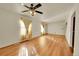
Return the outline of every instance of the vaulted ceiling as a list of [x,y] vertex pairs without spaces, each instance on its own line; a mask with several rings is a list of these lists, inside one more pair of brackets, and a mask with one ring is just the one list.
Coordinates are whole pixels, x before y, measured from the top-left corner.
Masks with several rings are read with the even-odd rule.
[[[27,8],[26,8],[22,5],[20,4],[22,3],[2,3],[4,4],[0,4],[0,8],[2,8],[6,10],[14,12],[28,16],[33,18],[38,19],[42,21],[50,22],[53,21],[51,22],[58,21],[62,20],[62,17],[66,17],[63,15],[65,15],[69,12],[67,11],[70,11],[74,5],[73,3],[41,3],[42,5],[43,6],[37,9],[38,10],[39,10],[43,12],[45,14],[41,15],[37,13],[35,16],[31,16],[29,13],[29,12],[24,13],[20,12],[26,9],[27,10]],[[30,6],[30,3],[26,3],[26,5]],[[58,18],[59,18],[60,16],[60,19],[55,19]],[[36,4],[37,3],[33,4],[36,5]]]

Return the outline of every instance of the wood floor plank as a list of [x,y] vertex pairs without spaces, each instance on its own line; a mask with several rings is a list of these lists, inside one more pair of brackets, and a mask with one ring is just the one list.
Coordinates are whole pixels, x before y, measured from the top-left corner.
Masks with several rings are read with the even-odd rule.
[[69,46],[66,40],[64,35],[60,35],[46,34],[48,35],[39,36],[41,37],[34,38],[28,41],[21,43],[17,44],[4,48],[0,48],[0,56],[19,56],[17,55],[24,56],[22,55],[26,56],[28,55],[31,56],[31,55],[34,56],[38,55],[39,56],[71,56],[72,54],[71,48]]

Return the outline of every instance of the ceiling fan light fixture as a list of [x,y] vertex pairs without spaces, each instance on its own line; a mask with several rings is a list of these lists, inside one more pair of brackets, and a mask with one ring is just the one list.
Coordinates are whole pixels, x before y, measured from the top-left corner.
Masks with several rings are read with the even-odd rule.
[[36,12],[34,11],[29,11],[32,16],[36,15]]
[[29,11],[30,14],[32,14],[32,11]]
[[27,10],[21,11],[24,12],[28,12],[29,10],[29,12],[33,17],[36,13],[43,14],[43,12],[36,10],[38,8],[42,6],[40,3],[34,6],[32,2],[32,4],[29,5],[31,6],[24,5],[24,3],[22,3],[23,6],[29,9]]

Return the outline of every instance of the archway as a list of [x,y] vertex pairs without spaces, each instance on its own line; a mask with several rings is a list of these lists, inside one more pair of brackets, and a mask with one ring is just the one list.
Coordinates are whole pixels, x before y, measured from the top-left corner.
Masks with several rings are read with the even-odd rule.
[[27,33],[27,30],[23,21],[21,19],[19,20],[20,26],[20,31],[21,41],[24,41],[25,38]]

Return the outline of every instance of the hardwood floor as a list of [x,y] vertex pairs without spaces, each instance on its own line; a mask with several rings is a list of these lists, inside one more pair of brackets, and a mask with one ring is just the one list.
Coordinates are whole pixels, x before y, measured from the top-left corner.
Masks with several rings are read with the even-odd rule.
[[4,48],[0,48],[0,56],[71,56],[72,54],[71,48],[69,46],[66,40],[65,41],[65,37],[62,35],[57,35],[50,34],[42,36],[29,40],[31,41],[27,41],[22,43],[15,44],[11,46]]

